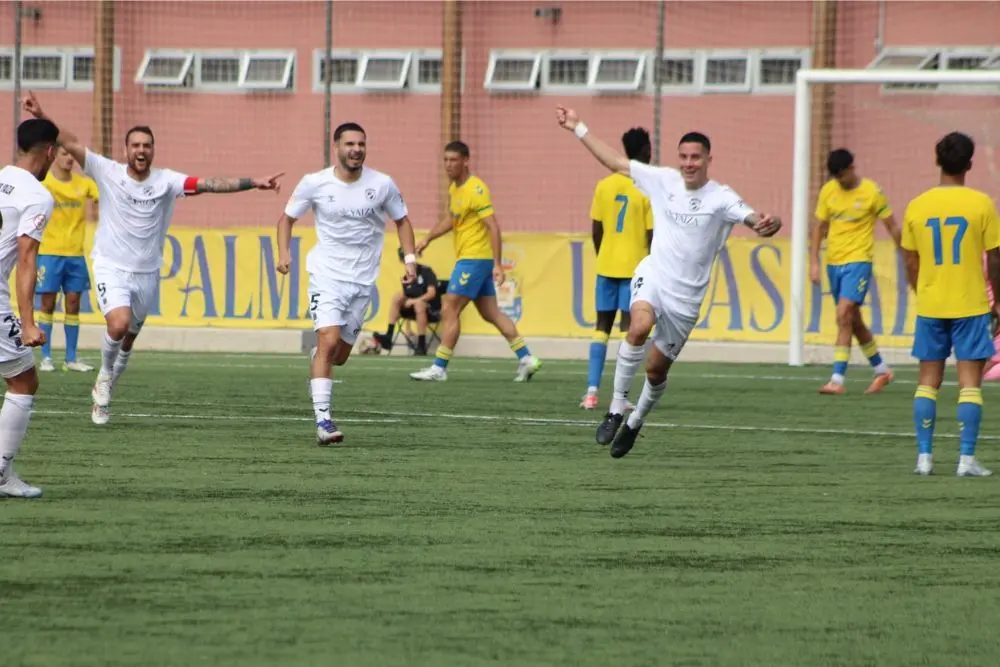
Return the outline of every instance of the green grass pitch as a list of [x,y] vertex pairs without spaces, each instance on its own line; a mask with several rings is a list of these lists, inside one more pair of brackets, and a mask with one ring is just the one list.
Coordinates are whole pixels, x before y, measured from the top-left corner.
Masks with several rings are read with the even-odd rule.
[[[359,357],[338,371],[333,410],[347,441],[337,449],[315,447],[305,356],[154,354],[139,349],[118,388],[107,428],[89,423],[89,374],[43,374],[36,414],[17,467],[25,479],[45,489],[42,500],[0,502],[0,593],[5,662],[11,666],[216,665],[478,666],[483,665],[859,666],[996,665],[999,648],[1000,479],[955,479],[957,387],[940,392],[936,478],[915,478],[911,415],[915,371],[904,368],[883,395],[863,396],[871,371],[852,367],[846,397],[818,396],[827,368],[678,363],[665,396],[631,455],[617,462],[592,440],[599,415],[579,410],[587,362],[548,362],[532,383],[514,384],[515,360],[455,359],[446,384],[417,384],[407,378],[424,360]],[[988,385],[980,460],[1000,473],[1000,390]],[[613,371],[609,363],[602,392],[606,400]]]

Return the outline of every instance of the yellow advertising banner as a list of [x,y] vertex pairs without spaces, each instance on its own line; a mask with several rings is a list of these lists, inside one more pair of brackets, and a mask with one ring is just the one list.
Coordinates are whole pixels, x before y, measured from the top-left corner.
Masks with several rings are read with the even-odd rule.
[[[147,323],[154,325],[186,327],[269,328],[310,328],[305,257],[316,241],[313,227],[298,228],[292,241],[293,271],[286,277],[276,272],[277,247],[273,228],[200,229],[176,227],[167,236],[159,297]],[[508,281],[497,290],[500,307],[515,320],[524,337],[590,337],[594,322],[595,256],[588,235],[509,233],[504,237],[504,261]],[[732,238],[714,266],[710,286],[693,339],[703,340],[783,343],[789,339],[789,239],[766,240]],[[902,347],[911,345],[915,310],[900,257],[890,241],[877,243],[874,276],[863,312],[881,345]],[[398,244],[390,224],[377,288],[367,319],[367,328],[380,331],[386,327],[388,300],[399,291],[402,268],[396,253]],[[830,343],[835,332],[834,311],[824,270],[822,285],[809,285],[806,307],[807,342]],[[455,261],[449,236],[434,242],[421,259],[442,279],[448,278]],[[473,307],[463,315],[463,333],[492,334],[494,329],[480,320]],[[85,323],[101,323],[93,292],[83,298],[81,321]],[[92,238],[92,228],[88,230],[88,256]]]

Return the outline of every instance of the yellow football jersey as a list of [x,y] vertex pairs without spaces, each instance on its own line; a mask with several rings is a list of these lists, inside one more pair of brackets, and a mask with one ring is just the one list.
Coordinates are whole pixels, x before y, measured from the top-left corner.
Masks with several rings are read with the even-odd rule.
[[460,187],[453,183],[449,186],[450,212],[453,220],[454,244],[456,259],[493,259],[494,255],[488,229],[482,220],[494,214],[489,189],[483,181],[475,176],[470,176]]
[[874,227],[876,219],[885,219],[893,214],[886,198],[879,186],[872,180],[863,177],[856,188],[847,191],[835,180],[828,181],[819,192],[815,214],[816,218],[829,224],[826,257],[828,265],[839,265],[857,262],[872,262],[874,252]]
[[1000,223],[995,205],[986,193],[962,186],[939,186],[926,191],[910,202],[905,213],[901,244],[904,249],[915,251],[919,254],[919,274],[916,292],[918,315],[931,318],[951,319],[986,314],[990,309],[983,273],[983,252],[1000,246]]
[[66,256],[84,256],[85,239],[86,200],[91,199],[98,202],[99,198],[97,184],[91,179],[73,172],[69,181],[61,181],[55,178],[50,170],[42,184],[49,190],[55,201],[54,210],[49,223],[43,233],[39,254]]
[[612,174],[601,180],[596,186],[591,208],[591,220],[602,223],[603,233],[597,260],[597,274],[608,278],[631,278],[637,265],[648,253],[647,232],[653,229],[652,211],[649,199],[639,191],[630,178],[621,174]]

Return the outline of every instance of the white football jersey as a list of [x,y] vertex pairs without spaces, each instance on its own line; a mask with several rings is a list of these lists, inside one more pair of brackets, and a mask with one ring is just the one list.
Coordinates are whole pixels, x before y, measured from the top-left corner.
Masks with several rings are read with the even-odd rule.
[[51,194],[33,174],[19,167],[7,166],[0,170],[0,313],[11,313],[10,276],[17,263],[18,253],[18,237],[27,236],[40,242],[45,228],[53,212],[54,200]]
[[193,193],[184,191],[188,176],[168,169],[151,168],[145,181],[136,181],[127,174],[127,166],[87,150],[83,171],[97,183],[100,196],[99,220],[91,258],[105,266],[136,273],[158,272],[162,266],[164,243],[177,198]]
[[390,176],[365,166],[360,178],[352,183],[345,183],[335,176],[332,168],[308,174],[302,178],[286,205],[285,215],[298,219],[311,209],[314,215],[317,238],[317,245],[307,255],[306,268],[310,274],[321,278],[351,282],[366,285],[374,285],[380,264],[387,216],[397,222],[408,215],[407,208],[397,187]]
[[635,161],[630,161],[630,173],[638,188],[649,197],[653,213],[654,228],[650,259],[659,283],[658,287],[696,316],[707,292],[715,259],[724,246],[734,225],[741,223],[754,212],[732,189],[711,180],[698,190],[688,190],[679,171],[671,168],[656,167]]

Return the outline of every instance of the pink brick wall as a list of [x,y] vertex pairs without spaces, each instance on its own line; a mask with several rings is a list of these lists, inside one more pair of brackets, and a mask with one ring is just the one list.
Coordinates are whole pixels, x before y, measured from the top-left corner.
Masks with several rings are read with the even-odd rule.
[[[200,175],[254,175],[284,169],[289,190],[303,173],[323,166],[323,95],[312,92],[312,51],[324,45],[325,2],[118,2],[116,44],[122,49],[122,88],[115,98],[115,140],[130,124],[150,124],[157,134],[158,164]],[[653,126],[651,95],[605,97],[538,95],[495,96],[482,89],[490,48],[654,48],[658,6],[650,2],[562,2],[562,21],[556,26],[533,17],[534,2],[466,2],[464,13],[465,78],[462,103],[463,136],[472,146],[475,169],[491,185],[502,225],[511,231],[585,231],[592,185],[603,173],[553,121],[553,106],[558,100],[576,108],[595,132],[615,142],[629,125]],[[839,86],[836,104],[834,140],[855,149],[863,172],[881,181],[897,207],[934,180],[933,140],[951,129],[966,129],[981,143],[972,183],[1000,194],[1000,171],[995,153],[1000,124],[1000,97],[884,96],[873,87]],[[663,97],[663,161],[669,165],[678,134],[694,128],[709,133],[715,146],[714,177],[731,184],[758,208],[790,216],[793,101],[791,95],[717,95]],[[369,164],[392,174],[405,194],[418,228],[434,223],[440,162],[440,98],[433,94],[337,94],[333,101],[334,123],[354,119],[368,128],[370,144]],[[146,48],[278,48],[298,51],[294,93],[266,95],[148,93],[132,82]],[[808,47],[813,10],[809,2],[670,2],[664,29],[668,48]],[[438,2],[337,2],[334,7],[335,48],[440,48],[442,8]],[[1000,24],[1000,3],[955,2],[944,4],[890,2],[886,6],[885,45],[990,45]],[[195,226],[272,224],[278,217],[285,197],[207,197],[179,206],[176,223]],[[44,18],[24,23],[24,45],[90,45],[93,34],[93,5],[77,2],[40,2]],[[875,55],[877,3],[840,3],[838,66],[863,68]],[[37,91],[52,116],[90,137],[93,99],[85,92]],[[0,7],[0,45],[13,43],[11,2]],[[0,127],[11,127],[11,104],[0,105]],[[5,131],[0,150],[10,154],[9,134]]]

